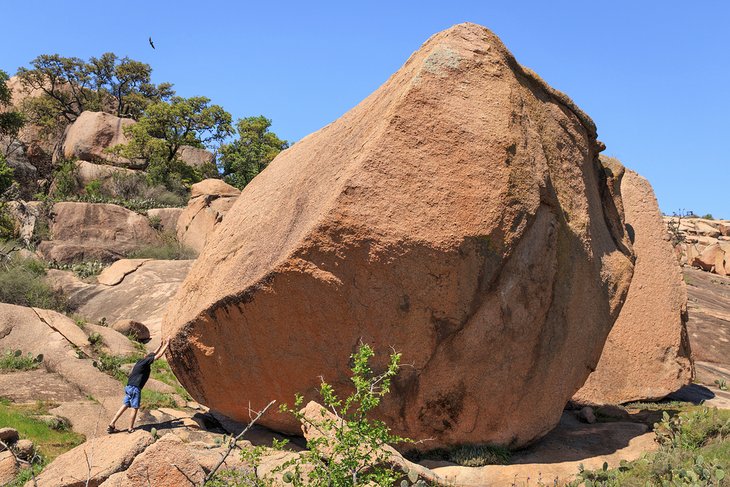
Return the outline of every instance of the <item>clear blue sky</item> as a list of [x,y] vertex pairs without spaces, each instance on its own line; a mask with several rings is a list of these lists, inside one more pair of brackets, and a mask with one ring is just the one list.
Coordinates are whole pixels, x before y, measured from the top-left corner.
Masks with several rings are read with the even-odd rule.
[[[42,52],[87,58],[110,50],[151,64],[155,81],[171,81],[182,96],[206,95],[237,117],[263,114],[274,120],[273,131],[293,142],[333,121],[382,84],[429,36],[456,23],[471,21],[495,30],[521,63],[533,69],[552,85],[568,94],[597,122],[599,138],[607,144],[606,154],[614,156],[652,181],[663,211],[670,213],[681,208],[730,218],[730,160],[728,156],[730,100],[730,4],[727,0],[681,1],[588,1],[372,1],[362,2],[177,0],[73,1],[66,2],[3,0],[0,9],[3,18],[0,39],[0,68],[12,73]],[[158,49],[152,51],[146,39],[151,35]]]

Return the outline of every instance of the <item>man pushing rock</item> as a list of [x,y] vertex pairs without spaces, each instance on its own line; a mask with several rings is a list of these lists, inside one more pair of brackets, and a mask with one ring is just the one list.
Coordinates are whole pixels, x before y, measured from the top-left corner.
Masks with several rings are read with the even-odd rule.
[[154,361],[160,359],[169,345],[170,339],[166,338],[159,346],[155,352],[148,355],[136,362],[129,375],[127,385],[125,388],[125,396],[122,405],[107,428],[107,433],[112,433],[116,432],[115,423],[128,408],[132,408],[132,415],[129,429],[127,431],[131,433],[134,429],[134,424],[138,410],[140,406],[141,395],[141,391],[149,378],[151,371],[151,366]]

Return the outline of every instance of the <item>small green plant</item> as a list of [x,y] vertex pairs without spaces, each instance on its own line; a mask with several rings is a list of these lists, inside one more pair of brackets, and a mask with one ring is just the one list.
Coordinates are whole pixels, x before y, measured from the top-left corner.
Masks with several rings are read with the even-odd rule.
[[31,370],[37,368],[43,361],[43,356],[42,354],[34,356],[30,353],[23,355],[22,350],[7,350],[0,357],[0,370],[4,371],[15,370]]
[[309,451],[283,466],[284,482],[296,485],[326,485],[337,486],[372,485],[392,485],[403,475],[388,466],[388,445],[413,441],[393,434],[384,422],[368,418],[370,413],[380,404],[381,400],[390,390],[391,379],[398,373],[401,354],[392,352],[385,370],[379,373],[374,372],[369,361],[376,354],[368,344],[362,344],[352,356],[352,381],[355,391],[342,400],[330,384],[322,381],[319,391],[323,404],[323,412],[321,418],[306,417],[302,410],[303,396],[297,394],[293,408],[283,404],[279,410],[293,415],[300,422],[320,433],[318,437],[309,440],[307,444]]
[[51,196],[55,198],[65,198],[76,194],[81,190],[80,186],[78,172],[78,168],[74,160],[63,160],[58,164],[54,173]]
[[49,268],[74,272],[79,278],[84,279],[100,274],[106,267],[104,263],[96,261],[87,261],[89,262],[67,263],[62,264],[54,262],[48,263]]
[[154,229],[158,231],[162,231],[162,221],[160,216],[159,215],[155,215],[149,216],[148,214],[149,223],[150,221],[150,226]]
[[714,382],[717,387],[721,390],[725,391],[729,389],[728,388],[727,383],[725,379],[716,379]]
[[91,345],[94,346],[103,344],[103,338],[101,334],[97,332],[93,332],[88,336],[88,340]]
[[84,188],[84,193],[91,197],[102,197],[102,184],[100,180],[96,179],[86,184]]
[[121,369],[121,366],[128,363],[133,363],[142,358],[142,354],[135,354],[128,356],[124,356],[110,355],[103,352],[98,352],[98,359],[93,362],[93,364],[96,368],[122,382],[126,382],[127,378],[127,374]]

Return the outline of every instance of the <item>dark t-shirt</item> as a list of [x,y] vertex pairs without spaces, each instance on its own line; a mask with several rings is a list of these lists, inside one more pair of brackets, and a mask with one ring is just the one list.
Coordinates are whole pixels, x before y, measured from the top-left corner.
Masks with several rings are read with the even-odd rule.
[[129,375],[127,385],[136,386],[141,390],[144,386],[149,378],[151,370],[151,365],[155,359],[155,354],[151,353],[143,358],[136,362]]

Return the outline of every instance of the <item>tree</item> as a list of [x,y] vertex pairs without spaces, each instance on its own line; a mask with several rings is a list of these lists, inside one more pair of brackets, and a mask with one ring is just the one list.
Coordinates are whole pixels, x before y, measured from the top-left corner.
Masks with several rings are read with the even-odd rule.
[[132,60],[127,57],[119,58],[113,53],[104,53],[100,58],[93,57],[87,62],[77,57],[63,57],[57,54],[37,56],[31,63],[31,68],[20,67],[17,74],[26,90],[43,93],[40,97],[35,97],[28,102],[28,109],[34,119],[48,126],[52,120],[61,119],[67,123],[73,122],[84,110],[104,111],[121,116],[139,117],[148,104],[168,99],[174,94],[171,83],[151,84],[151,67],[147,64]]
[[123,157],[148,161],[147,172],[151,182],[155,184],[165,184],[170,190],[176,182],[194,182],[203,176],[179,160],[178,153],[181,147],[186,145],[199,148],[212,147],[221,142],[232,134],[231,115],[218,105],[210,105],[210,99],[203,97],[185,98],[174,96],[168,102],[162,101],[151,104],[136,124],[125,127],[125,135],[129,138],[129,143],[112,147],[110,151]]
[[[0,136],[9,138],[8,147],[17,136],[24,123],[24,116],[18,111],[11,110],[0,113]],[[8,75],[4,71],[0,70],[0,109],[5,110],[11,106],[12,98],[12,94],[10,88],[6,85],[9,79]]]
[[245,186],[259,173],[283,150],[289,147],[289,143],[281,139],[274,133],[269,131],[271,120],[263,116],[245,118],[238,121],[237,128],[239,138],[230,144],[222,145],[221,150],[221,160],[220,165],[224,178],[230,184],[240,189]]

